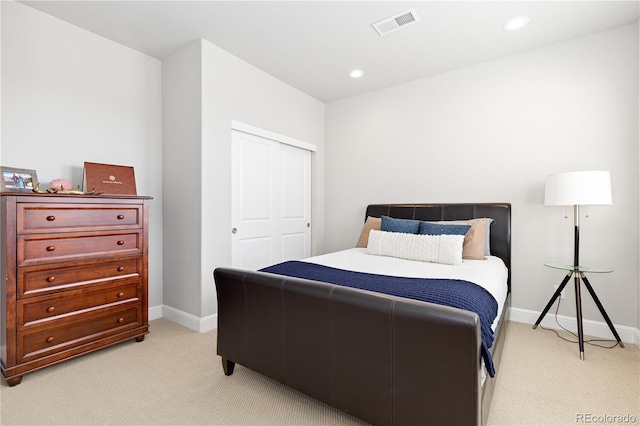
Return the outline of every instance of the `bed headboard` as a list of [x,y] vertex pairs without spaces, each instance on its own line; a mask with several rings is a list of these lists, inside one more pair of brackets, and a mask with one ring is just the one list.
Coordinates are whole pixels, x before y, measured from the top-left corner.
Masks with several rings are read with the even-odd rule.
[[448,204],[373,204],[367,206],[365,220],[368,216],[375,217],[387,216],[404,219],[412,219],[430,221],[453,220],[465,220],[484,217],[494,219],[490,233],[490,250],[492,255],[499,257],[503,260],[509,271],[508,286],[511,291],[511,203],[470,203]]

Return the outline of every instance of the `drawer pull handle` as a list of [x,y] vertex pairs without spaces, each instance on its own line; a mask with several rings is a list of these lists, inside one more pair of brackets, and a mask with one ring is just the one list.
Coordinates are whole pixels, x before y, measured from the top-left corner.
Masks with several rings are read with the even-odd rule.
[[46,249],[47,251],[51,251],[50,252],[55,250],[55,246],[47,246]]
[[122,266],[118,267],[117,270],[118,272],[122,272],[124,269],[124,267]]
[[55,337],[51,336],[47,338],[46,341],[48,343],[52,343],[54,339],[54,338]]
[[124,296],[124,293],[123,292],[119,292],[117,295],[118,298],[120,298]]
[[51,215],[49,216],[47,216],[46,219],[48,221],[53,221],[55,220],[55,216]]
[[123,215],[118,215],[117,218],[119,220],[123,220],[125,216]]
[[47,308],[47,312],[51,313],[52,312],[56,309],[55,308],[54,306],[51,306]]
[[50,282],[54,282],[56,278],[54,277],[56,276],[50,276],[48,277],[47,277],[46,281],[52,283]]
[[124,318],[122,317],[120,317],[117,321],[118,323],[122,323],[124,322]]
[[117,245],[124,245],[124,241],[122,240],[118,240],[117,243]]

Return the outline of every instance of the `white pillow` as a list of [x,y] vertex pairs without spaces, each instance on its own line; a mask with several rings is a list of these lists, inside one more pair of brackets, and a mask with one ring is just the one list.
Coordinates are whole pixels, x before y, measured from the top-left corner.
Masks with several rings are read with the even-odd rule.
[[369,236],[367,251],[368,254],[401,258],[405,259],[453,265],[461,264],[464,235],[427,235],[411,234],[371,230]]

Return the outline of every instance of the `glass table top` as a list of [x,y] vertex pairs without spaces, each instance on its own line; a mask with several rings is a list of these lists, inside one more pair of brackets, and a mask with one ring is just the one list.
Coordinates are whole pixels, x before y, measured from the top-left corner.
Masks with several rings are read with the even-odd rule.
[[544,265],[551,268],[563,270],[568,271],[580,272],[589,273],[609,273],[613,272],[613,269],[604,267],[585,266],[585,265],[574,266],[573,264],[560,262],[544,262]]

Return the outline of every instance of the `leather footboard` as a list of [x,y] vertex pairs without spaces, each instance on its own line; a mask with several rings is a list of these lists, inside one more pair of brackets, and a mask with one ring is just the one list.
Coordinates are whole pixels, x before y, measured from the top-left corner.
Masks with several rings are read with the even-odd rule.
[[482,385],[482,425],[486,425],[487,423],[493,395],[500,369],[499,366],[500,365],[505,344],[509,321],[509,316],[511,305],[511,295],[509,292],[503,308],[501,317],[495,331],[494,338],[494,342],[491,351],[496,373],[494,377],[487,376]]
[[482,421],[480,379],[480,323],[475,313],[447,307],[313,281],[227,268],[219,268],[214,271],[218,300],[218,340],[217,351],[226,366],[237,363],[375,425],[414,425],[419,424],[480,425]]

